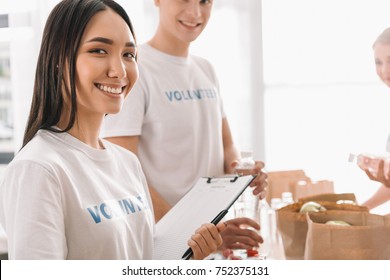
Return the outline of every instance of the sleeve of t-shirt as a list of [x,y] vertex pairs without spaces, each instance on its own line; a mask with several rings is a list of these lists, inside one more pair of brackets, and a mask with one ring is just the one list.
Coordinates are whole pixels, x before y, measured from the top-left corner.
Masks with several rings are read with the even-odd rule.
[[143,82],[140,77],[135,84],[125,99],[124,103],[120,112],[116,114],[107,115],[104,119],[102,129],[100,135],[102,138],[109,137],[130,136],[141,135],[142,129],[142,125],[144,120],[146,104],[145,89],[144,91]]
[[64,217],[60,187],[58,182],[51,172],[39,164],[31,161],[20,161],[11,165],[7,171],[1,187],[2,195],[4,226],[7,232],[8,242],[8,252],[10,259],[66,259],[67,253],[67,248],[65,234]]

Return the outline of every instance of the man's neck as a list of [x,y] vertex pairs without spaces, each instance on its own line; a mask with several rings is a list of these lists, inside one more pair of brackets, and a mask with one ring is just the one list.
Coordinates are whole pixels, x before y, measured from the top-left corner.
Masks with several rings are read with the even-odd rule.
[[175,56],[183,57],[187,57],[189,53],[189,49],[190,43],[184,42],[178,40],[172,36],[168,36],[170,35],[162,32],[163,31],[158,30],[156,33],[148,43],[149,45],[158,50],[167,54]]

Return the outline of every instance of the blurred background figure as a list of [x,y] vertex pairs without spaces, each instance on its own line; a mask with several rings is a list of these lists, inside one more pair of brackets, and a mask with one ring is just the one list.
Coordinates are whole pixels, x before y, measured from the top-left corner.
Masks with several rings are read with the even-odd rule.
[[[371,180],[381,183],[381,185],[377,191],[367,200],[362,204],[370,209],[373,209],[390,200],[390,170],[389,166],[390,158],[381,158],[366,156],[362,156],[358,163],[359,167],[363,169]],[[386,86],[390,88],[390,28],[386,28],[377,38],[373,45],[374,56],[377,75]],[[390,153],[390,133],[386,143],[386,152]]]

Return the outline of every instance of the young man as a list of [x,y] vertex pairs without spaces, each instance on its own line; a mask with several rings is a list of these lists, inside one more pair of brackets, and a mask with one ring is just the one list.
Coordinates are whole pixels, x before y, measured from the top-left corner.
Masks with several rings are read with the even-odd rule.
[[[140,46],[138,58],[140,78],[129,95],[120,114],[106,116],[103,137],[132,151],[138,155],[146,175],[152,197],[156,220],[160,219],[193,185],[199,177],[220,175],[234,172],[234,167],[240,157],[238,149],[234,145],[227,119],[224,113],[217,78],[212,66],[205,59],[188,54],[190,44],[199,36],[206,26],[211,13],[213,1],[187,0],[155,0],[155,5],[159,8],[160,20],[156,33],[149,42]],[[224,247],[233,249],[238,248],[246,249],[258,246],[263,240],[255,231],[241,228],[244,224],[259,230],[259,224],[247,218],[238,218],[229,221],[223,236]],[[252,184],[254,194],[259,195],[266,187],[266,175],[261,171],[265,164],[257,162],[251,173],[258,175]]]

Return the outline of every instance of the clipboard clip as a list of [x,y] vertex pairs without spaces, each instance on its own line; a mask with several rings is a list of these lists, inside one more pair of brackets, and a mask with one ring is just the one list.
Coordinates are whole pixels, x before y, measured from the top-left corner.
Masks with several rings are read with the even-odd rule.
[[226,175],[228,176],[220,177],[216,177],[218,178],[212,177],[207,177],[207,181],[205,182],[210,183],[212,183],[212,180],[215,179],[228,178],[232,178],[229,181],[232,183],[236,182],[236,180],[241,176],[237,175]]
[[235,177],[234,175],[234,178],[229,181],[232,182],[232,183],[236,181],[239,177],[237,174]]

